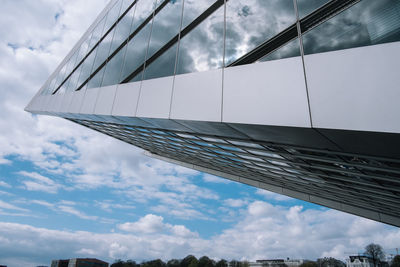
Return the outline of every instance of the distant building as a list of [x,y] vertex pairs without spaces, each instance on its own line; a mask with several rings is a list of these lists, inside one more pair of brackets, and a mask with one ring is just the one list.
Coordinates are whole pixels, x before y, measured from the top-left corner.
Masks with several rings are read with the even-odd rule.
[[97,259],[91,258],[73,258],[75,259],[63,260],[53,260],[51,266],[52,267],[108,267],[109,265],[108,263]]
[[249,262],[249,267],[299,267],[304,261],[305,260],[299,259],[285,259],[287,260],[281,259],[271,259],[267,260],[258,260],[255,262]]
[[[359,255],[357,256],[349,256],[349,259],[346,259],[346,267],[374,267],[374,263],[372,258],[364,255]],[[387,262],[383,261],[378,261],[377,263],[377,267],[388,267],[389,265]]]

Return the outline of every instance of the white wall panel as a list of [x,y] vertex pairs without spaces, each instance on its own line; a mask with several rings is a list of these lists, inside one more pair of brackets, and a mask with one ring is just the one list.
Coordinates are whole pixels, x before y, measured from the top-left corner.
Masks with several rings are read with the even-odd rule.
[[141,92],[139,98],[139,102],[136,116],[139,117],[164,118],[167,119],[169,116],[170,107],[172,90],[173,77],[171,75],[170,77],[166,77],[148,80],[142,82]]
[[115,98],[112,110],[112,115],[119,116],[135,116],[140,87],[140,82],[135,82],[133,83],[121,84],[117,86]]
[[83,102],[82,106],[79,113],[86,114],[93,114],[97,98],[98,90],[98,88],[94,88],[96,89],[87,89],[86,92]]
[[62,113],[66,113],[69,112],[69,107],[70,109],[71,102],[73,98],[73,94],[75,94],[72,92],[68,92],[67,94],[66,92],[62,101],[61,107],[61,111]]
[[72,100],[71,104],[69,108],[70,113],[79,113],[85,94],[85,90],[81,90],[79,91],[74,91]]
[[400,42],[392,43],[330,52],[305,56],[306,75],[308,83],[313,123],[314,127],[335,129],[358,130],[400,133],[400,122],[399,118],[400,110],[399,100],[400,96],[400,71]]
[[222,69],[209,71],[179,75],[175,77],[172,105],[170,117],[173,119],[209,121],[221,121],[222,95]]
[[310,122],[307,95],[305,86],[304,75],[301,57],[295,57],[286,59],[265,62],[233,67],[225,69],[224,84],[223,122],[272,125],[277,126],[285,126],[310,127]]
[[98,91],[97,99],[94,111],[95,114],[106,115],[111,115],[112,108],[116,91],[117,85],[112,85],[114,86],[110,86],[102,87],[94,90],[98,90]]

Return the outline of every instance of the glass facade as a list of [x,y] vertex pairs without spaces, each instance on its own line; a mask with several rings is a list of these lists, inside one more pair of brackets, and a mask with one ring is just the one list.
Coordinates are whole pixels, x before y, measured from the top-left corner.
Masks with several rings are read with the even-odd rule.
[[42,95],[53,94],[130,82],[203,71],[239,65],[299,56],[303,50],[305,55],[397,41],[400,41],[400,0],[366,0],[356,1],[302,0],[250,0],[246,1],[234,0],[114,0],[97,20],[98,22],[75,49],[55,74],[46,83],[41,91]]

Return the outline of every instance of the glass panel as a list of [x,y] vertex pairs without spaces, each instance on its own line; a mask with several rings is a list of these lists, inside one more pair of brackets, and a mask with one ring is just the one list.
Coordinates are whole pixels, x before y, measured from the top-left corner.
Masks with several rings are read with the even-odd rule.
[[135,31],[137,27],[141,25],[144,21],[144,20],[150,16],[153,10],[154,5],[155,1],[153,0],[139,0],[136,5],[135,15],[134,20],[132,26],[131,33]]
[[126,46],[122,49],[107,63],[105,72],[102,84],[102,86],[106,86],[118,84],[120,81],[121,70],[124,60],[124,58],[126,50]]
[[89,76],[91,72],[96,53],[96,48],[86,59],[81,66],[81,72],[78,81],[77,87],[79,88],[86,80]]
[[98,46],[96,50],[96,56],[91,73],[93,73],[107,58],[109,54],[114,30],[110,32],[109,33],[101,42]]
[[111,47],[110,52],[111,53],[121,45],[128,37],[130,33],[130,30],[135,10],[134,6],[122,19],[118,24],[116,27]]
[[106,21],[104,29],[103,34],[107,32],[110,28],[117,20],[119,16],[122,2],[122,0],[118,0],[116,4],[110,9],[107,15]]
[[148,59],[165,44],[172,38],[178,34],[180,28],[182,9],[182,0],[169,0],[168,4],[154,17],[151,36],[148,52]]
[[300,50],[300,46],[298,38],[296,38],[283,46],[274,51],[268,55],[259,60],[262,62],[286,58],[299,56],[301,55]]
[[225,64],[228,65],[253,49],[265,41],[271,38],[283,30],[296,22],[296,17],[293,0],[250,0],[246,1],[234,0],[229,0],[226,5],[226,43]]
[[214,3],[217,1],[215,0],[201,0],[203,1],[195,0],[185,0],[184,7],[184,11],[182,25],[182,29],[183,29],[188,25],[195,19],[205,11]]
[[135,82],[142,81],[143,77],[143,71],[142,71],[130,80],[128,81],[131,82]]
[[79,48],[79,52],[77,58],[76,64],[75,64],[74,68],[79,64],[86,55],[89,50],[88,51],[89,47],[91,38],[91,36],[90,34],[86,41],[82,43],[81,47]]
[[60,71],[57,76],[57,81],[55,85],[55,87],[53,91],[53,93],[55,89],[56,90],[60,85],[64,79],[65,77],[66,65],[64,65]]
[[[122,15],[134,1],[135,0],[123,0],[122,6],[121,8],[120,15]],[[131,11],[133,8],[132,6]]]
[[98,72],[97,72],[95,76],[91,78],[89,82],[88,81],[87,89],[96,88],[101,86],[102,81],[105,69],[104,67]]
[[89,52],[100,39],[102,36],[104,26],[105,22],[106,19],[104,17],[98,24],[93,31],[88,51]]
[[70,80],[67,88],[66,89],[67,92],[71,92],[77,89],[77,85],[81,70],[81,65],[80,68],[79,66],[75,72],[74,72],[70,78]]
[[126,54],[125,59],[124,65],[121,78],[122,80],[128,76],[128,75],[134,71],[142,64],[143,64],[145,59],[149,38],[151,26],[151,21],[129,42]]
[[176,54],[177,44],[176,44],[170,48],[156,60],[145,69],[145,71],[144,80],[156,78],[170,76],[174,75],[176,56]]
[[222,67],[223,57],[223,47],[224,25],[224,8],[221,7],[189,33],[180,40],[179,53],[177,69],[177,74],[196,72],[220,68]]
[[304,53],[309,54],[318,53],[330,51],[371,45],[396,41],[400,41],[400,0],[382,0],[378,1],[372,0],[363,0],[329,20],[308,32],[303,37]]
[[302,18],[311,13],[325,4],[331,0],[297,0],[297,4],[299,16],[299,18]]

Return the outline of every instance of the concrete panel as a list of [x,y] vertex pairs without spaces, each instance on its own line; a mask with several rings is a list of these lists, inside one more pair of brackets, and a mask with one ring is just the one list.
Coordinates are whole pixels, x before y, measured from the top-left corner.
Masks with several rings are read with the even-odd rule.
[[87,89],[85,94],[83,102],[79,113],[88,114],[93,114],[97,98],[98,90],[98,88],[94,89]]
[[140,88],[140,82],[133,82],[135,83],[130,83],[118,85],[112,110],[112,115],[117,116],[135,116],[135,115]]
[[395,225],[400,227],[400,219],[397,217],[392,216],[384,214],[380,214],[381,220],[381,222],[388,224]]
[[282,187],[280,187],[264,183],[260,182],[260,188],[265,189],[265,190],[280,194],[282,194],[283,190]]
[[205,121],[221,121],[222,95],[222,69],[217,70],[179,75],[175,77],[171,110],[171,114],[170,115],[171,119],[183,119]]
[[399,71],[400,67],[400,42],[391,43],[337,51],[305,56],[306,73],[308,84],[313,122],[314,127],[322,128],[400,133],[400,121],[397,116],[400,112],[400,106],[398,102],[400,95],[399,85],[400,79]]
[[161,118],[168,119],[169,115],[171,99],[173,78],[171,75],[170,77],[166,77],[148,80],[143,81],[142,83],[136,117]]
[[307,194],[291,190],[283,188],[283,194],[294,198],[300,199],[306,201],[310,202],[310,196]]
[[97,99],[94,111],[95,114],[106,115],[111,115],[112,110],[116,91],[117,87],[117,85],[112,85],[114,86],[109,86],[103,87],[96,89],[98,92]]
[[260,182],[250,179],[244,178],[241,177],[239,180],[239,182],[249,185],[256,187],[260,187]]
[[223,122],[272,125],[279,126],[311,127],[309,113],[307,94],[305,86],[304,75],[301,57],[291,58],[234,67],[225,69],[224,80]]
[[82,105],[85,94],[85,91],[83,90],[79,90],[81,91],[75,91],[73,94],[73,98],[71,104],[69,108],[70,113],[79,113],[80,109]]
[[340,210],[341,208],[341,203],[335,201],[329,200],[319,197],[310,195],[310,201],[317,204],[325,206],[331,208]]

